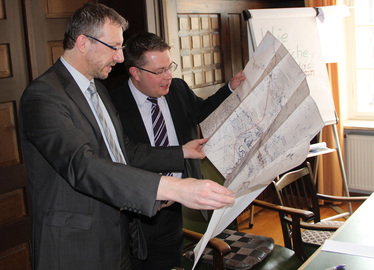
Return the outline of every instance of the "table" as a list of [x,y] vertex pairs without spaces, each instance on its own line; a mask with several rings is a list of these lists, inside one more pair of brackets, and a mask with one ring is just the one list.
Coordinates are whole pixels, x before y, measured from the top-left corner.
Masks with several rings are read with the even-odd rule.
[[[367,245],[374,245],[374,192],[333,235],[330,239],[337,241],[347,242],[351,243]],[[367,269],[374,269],[374,258],[371,258],[359,256],[322,251],[320,247],[299,269],[317,269],[321,270],[342,264],[346,265],[345,270]]]

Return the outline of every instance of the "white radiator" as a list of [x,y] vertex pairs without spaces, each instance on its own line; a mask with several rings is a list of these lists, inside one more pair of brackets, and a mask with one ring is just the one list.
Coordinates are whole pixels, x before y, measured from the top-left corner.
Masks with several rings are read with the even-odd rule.
[[374,191],[374,136],[366,135],[347,134],[345,140],[346,171],[348,184],[350,191]]

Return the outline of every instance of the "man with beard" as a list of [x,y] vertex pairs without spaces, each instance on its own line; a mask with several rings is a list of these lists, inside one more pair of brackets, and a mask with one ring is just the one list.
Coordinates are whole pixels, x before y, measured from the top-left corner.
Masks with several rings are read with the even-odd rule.
[[[64,52],[61,58],[49,69],[26,88],[20,102],[20,134],[28,176],[31,199],[32,229],[32,263],[35,270],[66,269],[70,270],[91,269],[130,269],[129,220],[125,210],[148,216],[156,214],[161,201],[177,201],[191,208],[204,209],[216,209],[233,203],[235,199],[231,191],[209,180],[183,179],[152,173],[160,169],[182,171],[185,158],[204,158],[201,148],[204,140],[194,141],[181,147],[167,148],[153,148],[146,145],[136,145],[129,142],[122,132],[120,120],[105,88],[96,78],[105,79],[115,64],[123,61],[123,32],[127,27],[127,21],[113,10],[101,4],[92,3],[83,6],[73,14],[67,27],[63,44]],[[134,167],[139,167],[153,172],[144,171]]]

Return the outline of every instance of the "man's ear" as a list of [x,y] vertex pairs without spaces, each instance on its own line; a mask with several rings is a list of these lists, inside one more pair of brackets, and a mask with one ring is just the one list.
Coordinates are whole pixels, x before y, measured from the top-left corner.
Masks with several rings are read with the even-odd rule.
[[88,39],[85,35],[82,34],[78,36],[76,40],[76,45],[79,51],[82,52],[82,53],[86,51],[89,40]]
[[138,68],[134,67],[130,67],[129,70],[130,73],[133,78],[138,81],[140,80],[139,76],[139,72],[140,72]]

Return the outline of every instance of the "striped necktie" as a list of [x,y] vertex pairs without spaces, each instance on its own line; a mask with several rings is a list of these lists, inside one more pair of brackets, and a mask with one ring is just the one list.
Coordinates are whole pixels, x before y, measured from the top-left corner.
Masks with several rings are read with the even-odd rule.
[[[169,146],[169,142],[167,132],[165,121],[161,111],[159,107],[157,98],[153,97],[149,97],[146,99],[152,103],[151,113],[152,119],[152,126],[154,134],[154,138],[155,146],[165,147]],[[167,207],[174,203],[173,201],[162,201],[158,209],[159,210],[160,210],[165,207]],[[168,176],[173,176],[173,172],[165,172],[160,174]]]
[[117,162],[125,164],[125,162],[121,155],[117,146],[116,145],[112,135],[103,114],[100,103],[100,99],[98,98],[98,94],[96,90],[95,84],[92,82],[90,82],[90,85],[87,90],[90,94],[90,97],[98,116],[100,122],[101,122],[104,132],[105,136],[107,139],[109,147],[113,154]]
[[[169,146],[169,142],[167,132],[165,121],[161,111],[159,107],[157,98],[153,97],[149,97],[146,99],[152,103],[151,113],[152,119],[152,126],[154,134],[154,142],[156,147],[165,147]],[[170,171],[169,173],[162,173],[162,175],[172,176],[173,175]]]
[[151,97],[146,98],[152,103],[151,113],[152,117],[152,126],[154,134],[154,139],[155,145],[156,147],[163,146],[169,146],[169,142],[166,127],[165,121],[161,111],[160,110],[158,103],[157,98]]

